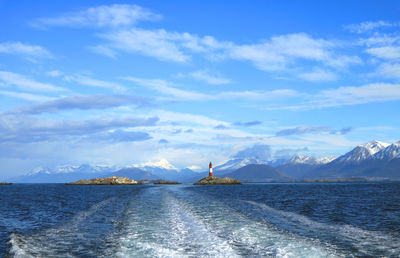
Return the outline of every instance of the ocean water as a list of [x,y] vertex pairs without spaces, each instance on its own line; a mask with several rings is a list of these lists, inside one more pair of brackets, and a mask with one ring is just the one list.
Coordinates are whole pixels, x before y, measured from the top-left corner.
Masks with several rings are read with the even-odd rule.
[[261,257],[400,257],[400,183],[304,183],[300,184],[247,184],[235,186],[151,185],[135,186],[69,186],[58,184],[18,184],[0,187],[0,257],[239,257],[244,256]]

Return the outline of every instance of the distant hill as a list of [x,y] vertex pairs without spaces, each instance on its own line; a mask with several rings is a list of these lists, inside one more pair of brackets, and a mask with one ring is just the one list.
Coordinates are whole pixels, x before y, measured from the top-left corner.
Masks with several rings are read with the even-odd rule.
[[264,182],[277,181],[288,180],[290,179],[286,174],[279,170],[268,165],[264,164],[250,164],[238,169],[233,172],[224,175],[224,176],[233,178],[237,179],[241,181],[256,182]]

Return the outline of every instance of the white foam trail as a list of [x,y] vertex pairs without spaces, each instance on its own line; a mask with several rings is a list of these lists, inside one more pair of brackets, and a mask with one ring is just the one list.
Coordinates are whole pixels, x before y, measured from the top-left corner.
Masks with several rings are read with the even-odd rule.
[[195,217],[177,200],[167,192],[162,192],[153,188],[146,192],[142,197],[148,199],[147,207],[139,207],[135,205],[143,204],[142,200],[133,203],[127,218],[127,223],[124,231],[117,239],[120,245],[115,254],[120,257],[135,257],[139,256],[162,257],[236,257],[238,256],[227,242],[211,232],[203,222]]
[[260,222],[255,221],[248,217],[242,214],[237,212],[225,204],[203,195],[192,192],[188,194],[189,191],[177,191],[175,194],[179,201],[179,206],[206,225],[206,228],[215,235],[226,240],[226,242],[240,255],[247,256],[292,257],[332,257],[341,256],[338,252],[329,245],[325,245],[317,240],[313,240],[303,237],[282,232],[270,225]]
[[392,237],[381,232],[365,230],[351,225],[331,225],[315,221],[305,216],[296,213],[275,209],[265,204],[252,201],[243,201],[260,208],[268,213],[268,216],[282,225],[289,225],[295,229],[308,232],[318,236],[324,235],[330,238],[333,236],[338,236],[340,240],[347,242],[358,249],[362,255],[373,255],[373,250],[378,250],[394,254],[400,254],[400,241],[395,239]]

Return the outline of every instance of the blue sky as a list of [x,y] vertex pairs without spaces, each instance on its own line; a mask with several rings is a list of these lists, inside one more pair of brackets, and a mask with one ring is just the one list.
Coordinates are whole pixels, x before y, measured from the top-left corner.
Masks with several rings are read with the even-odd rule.
[[399,140],[400,72],[400,2],[394,1],[254,1],[250,4],[244,1],[156,1],[0,1],[0,174],[5,177],[24,173],[38,166],[52,166],[83,163],[117,165],[142,164],[167,160],[177,168],[205,169],[209,159],[220,164],[242,150],[260,150],[262,146],[271,151],[269,158],[304,153],[319,156],[342,154],[358,144],[375,139],[390,143]]

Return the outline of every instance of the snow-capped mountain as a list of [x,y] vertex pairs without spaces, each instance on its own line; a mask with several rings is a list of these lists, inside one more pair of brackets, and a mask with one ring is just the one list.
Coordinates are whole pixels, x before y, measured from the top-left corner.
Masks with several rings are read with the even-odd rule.
[[141,164],[140,167],[145,168],[157,168],[169,170],[179,170],[167,160],[165,159],[161,159],[161,160],[154,162],[149,162],[151,161]]
[[30,176],[38,174],[50,174],[71,173],[95,173],[111,171],[116,170],[116,167],[112,166],[102,165],[95,165],[84,164],[80,165],[64,165],[58,166],[53,169],[52,169],[45,167],[39,167],[34,169],[30,172],[25,175]]
[[400,142],[390,144],[374,140],[360,145],[352,150],[329,163],[319,167],[306,175],[306,177],[313,178],[352,178],[356,177],[367,178],[400,178]]
[[286,164],[303,164],[316,165],[320,165],[328,163],[335,159],[336,158],[331,156],[318,158],[312,156],[304,155],[296,155],[292,157]]
[[321,166],[330,162],[335,158],[333,157],[327,157],[317,158],[312,156],[306,155],[295,155],[290,159],[286,162],[281,165],[277,166],[278,169],[284,172],[291,177],[297,179],[302,179],[306,177],[307,173]]
[[12,182],[29,183],[63,183],[71,181],[75,181],[81,179],[88,179],[105,175],[117,170],[117,168],[113,166],[101,165],[92,165],[85,164],[81,165],[66,165],[58,166],[52,169],[48,168],[39,167],[24,175],[8,179]]
[[149,173],[155,176],[159,179],[169,180],[183,182],[188,182],[195,181],[191,178],[196,178],[200,174],[195,172],[188,168],[182,169],[181,170],[177,168],[166,159],[162,159],[158,161],[150,161],[143,163],[139,165],[135,164],[127,167],[124,169],[134,169],[132,168],[140,169]]
[[79,165],[63,165],[53,168],[39,167],[24,175],[7,179],[11,182],[22,183],[62,183],[80,180],[81,179],[89,179],[98,177],[119,176],[125,176],[137,180],[147,179],[151,180],[160,179],[170,180],[182,182],[187,182],[199,174],[187,168],[182,170],[179,170],[165,159],[155,162],[147,162],[140,165],[133,165],[122,167],[102,165],[91,165],[87,164]]
[[50,168],[44,167],[38,167],[34,169],[26,174],[26,176],[30,176],[38,174],[51,174],[52,172]]
[[390,144],[374,140],[373,141],[362,144],[358,146],[349,152],[341,156],[335,160],[333,161],[337,163],[345,162],[358,163],[362,161],[366,160],[370,158],[376,153],[384,149],[390,145]]
[[388,146],[382,150],[381,150],[373,155],[373,158],[379,160],[384,160],[389,161],[396,158],[400,158],[400,141],[398,141]]
[[216,166],[214,170],[217,172],[218,171],[232,171],[243,167],[247,165],[254,164],[266,164],[266,162],[254,157],[250,157],[246,158],[237,158],[229,160],[225,163],[221,165]]

